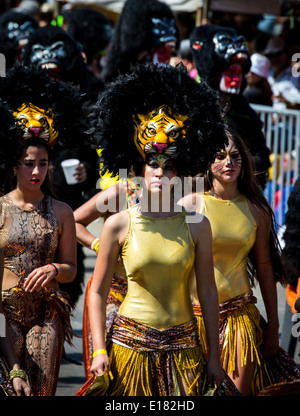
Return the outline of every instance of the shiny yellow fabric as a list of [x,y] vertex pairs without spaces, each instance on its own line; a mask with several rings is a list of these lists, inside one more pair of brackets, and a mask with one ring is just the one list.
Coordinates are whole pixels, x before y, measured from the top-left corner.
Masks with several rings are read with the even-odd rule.
[[184,323],[193,319],[193,311],[190,299],[189,288],[190,273],[193,267],[195,255],[195,250],[189,226],[186,220],[185,210],[169,218],[149,218],[129,208],[127,211],[130,219],[128,233],[122,251],[122,256],[128,282],[128,290],[119,312],[123,315],[159,329],[163,329]]
[[246,268],[248,254],[255,242],[257,226],[249,208],[248,202],[245,196],[241,195],[230,201],[218,199],[204,193],[201,209],[201,213],[205,215],[210,221],[213,237],[214,272],[219,295],[219,304],[250,290],[250,283]]

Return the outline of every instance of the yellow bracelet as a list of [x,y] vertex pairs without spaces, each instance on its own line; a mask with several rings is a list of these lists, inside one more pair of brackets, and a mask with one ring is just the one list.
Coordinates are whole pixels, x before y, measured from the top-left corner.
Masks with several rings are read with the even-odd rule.
[[95,254],[98,254],[100,242],[100,240],[97,242],[96,243],[94,247],[94,251],[97,253]]
[[93,353],[93,358],[98,355],[101,354],[107,355],[107,351],[104,349],[98,349],[99,350],[95,350]]
[[92,242],[90,248],[92,249],[90,250],[94,250],[98,255],[98,252],[100,240],[99,238],[95,238]]

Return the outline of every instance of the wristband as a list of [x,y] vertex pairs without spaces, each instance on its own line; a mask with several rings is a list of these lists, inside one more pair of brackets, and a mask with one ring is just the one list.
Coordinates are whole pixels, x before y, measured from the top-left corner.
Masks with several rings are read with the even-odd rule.
[[11,370],[9,373],[9,377],[11,381],[12,380],[16,377],[19,377],[25,380],[26,382],[27,380],[27,376],[25,370],[19,369],[15,370]]
[[56,266],[52,263],[49,263],[47,264],[53,268],[54,271],[55,269],[55,278],[58,274],[58,270]]
[[90,250],[94,250],[98,255],[98,252],[100,240],[99,238],[95,238],[92,242],[90,248],[92,249]]
[[107,351],[104,349],[98,349],[99,350],[95,350],[93,353],[93,358],[98,355],[101,354],[107,355]]

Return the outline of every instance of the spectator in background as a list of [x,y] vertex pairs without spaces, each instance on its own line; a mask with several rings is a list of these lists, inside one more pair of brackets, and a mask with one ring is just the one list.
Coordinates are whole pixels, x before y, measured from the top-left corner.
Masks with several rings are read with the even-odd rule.
[[186,68],[189,74],[192,78],[196,79],[197,75],[197,70],[194,62],[193,57],[192,51],[190,45],[190,41],[189,39],[185,39],[180,42],[180,43],[178,52],[176,57],[172,57],[170,61],[170,64],[174,66],[181,62]]
[[53,4],[47,3],[46,2],[41,4],[39,14],[39,24],[41,27],[45,26],[49,24],[55,19],[55,8]]
[[293,75],[291,58],[293,54],[290,48],[288,48],[283,38],[279,37],[272,37],[268,42],[266,48],[263,53],[271,62],[271,66],[268,77],[268,81],[273,91],[273,102],[282,102],[289,108],[300,109],[300,78]]
[[39,15],[40,5],[38,1],[34,0],[22,0],[19,5],[19,6],[14,9],[17,12],[19,12],[29,16],[37,20],[39,19]]
[[251,54],[251,64],[250,71],[245,75],[247,82],[247,86],[243,93],[250,103],[272,106],[272,90],[267,80],[268,75],[270,67],[270,62],[268,58],[258,53]]

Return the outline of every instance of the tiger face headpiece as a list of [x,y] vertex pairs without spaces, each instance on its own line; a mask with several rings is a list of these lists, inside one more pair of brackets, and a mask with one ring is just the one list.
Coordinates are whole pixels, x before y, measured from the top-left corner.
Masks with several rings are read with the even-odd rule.
[[213,161],[215,152],[227,142],[216,93],[204,82],[198,83],[190,77],[183,66],[161,66],[151,64],[136,66],[130,75],[118,77],[115,82],[109,85],[100,96],[95,108],[93,116],[93,140],[97,148],[101,150],[101,163],[103,167],[103,172],[108,171],[114,174],[118,174],[120,169],[129,169],[139,161],[144,162],[148,153],[157,153],[171,155],[173,161],[183,175],[193,175],[207,169],[207,164]]
[[[40,138],[46,141],[50,147],[57,149],[62,148],[76,148],[87,139],[87,131],[89,127],[87,112],[82,94],[74,87],[71,84],[56,80],[51,79],[48,73],[41,69],[37,69],[21,65],[17,65],[7,73],[6,77],[0,78],[0,97],[8,106],[12,111],[15,117],[16,123],[22,133],[23,140],[34,138]],[[6,139],[14,141],[13,136]]]
[[58,135],[58,131],[54,129],[53,124],[53,117],[51,111],[51,109],[47,111],[47,110],[40,108],[31,103],[23,103],[19,109],[13,113],[15,117],[17,124],[22,130],[24,139],[35,138],[41,138],[47,142],[51,146],[55,145]]
[[176,153],[176,143],[177,139],[185,137],[186,133],[184,126],[184,121],[187,120],[188,116],[184,116],[180,114],[173,115],[171,109],[165,105],[162,105],[145,115],[139,114],[133,116],[133,118],[135,125],[134,141],[136,146],[145,161],[146,153],[163,153],[167,155],[172,155]]

